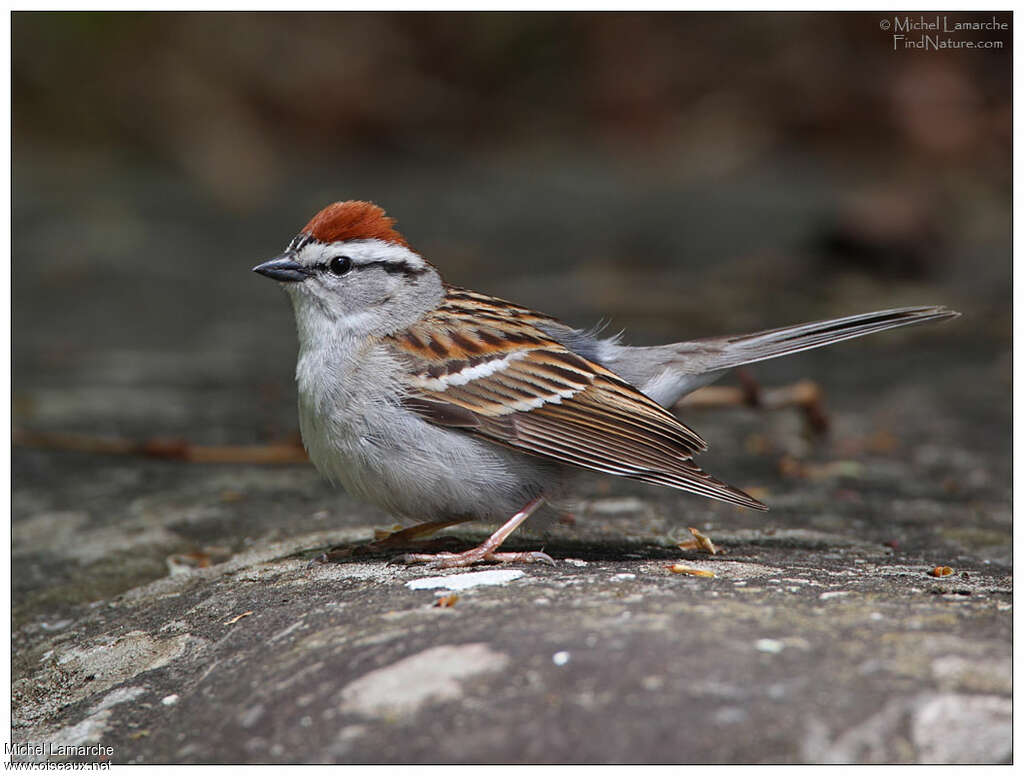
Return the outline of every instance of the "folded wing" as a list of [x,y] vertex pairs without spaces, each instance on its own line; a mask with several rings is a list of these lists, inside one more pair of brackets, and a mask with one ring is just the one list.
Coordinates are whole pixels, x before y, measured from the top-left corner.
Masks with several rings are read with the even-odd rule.
[[584,358],[545,336],[535,325],[538,314],[504,301],[452,288],[444,306],[418,324],[389,341],[408,363],[408,405],[432,423],[464,430],[526,452],[592,470],[671,487],[747,507],[766,509],[758,500],[708,475],[690,460],[707,447],[703,439],[651,399],[607,369]]

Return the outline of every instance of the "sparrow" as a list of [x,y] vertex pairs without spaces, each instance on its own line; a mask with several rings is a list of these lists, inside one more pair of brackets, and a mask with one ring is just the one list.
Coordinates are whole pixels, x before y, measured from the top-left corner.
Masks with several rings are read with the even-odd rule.
[[502,542],[546,500],[561,494],[574,471],[589,470],[671,488],[757,510],[768,509],[759,500],[701,470],[692,458],[707,448],[706,440],[668,411],[681,397],[717,379],[732,368],[902,326],[952,318],[960,314],[940,306],[905,307],[745,334],[640,348],[623,344],[619,336],[603,337],[512,302],[447,284],[434,266],[413,249],[381,208],[366,201],[333,202],[315,215],[278,256],[252,269],[282,285],[293,305],[299,343],[296,371],[299,423],[304,446],[319,473],[352,494],[419,525],[398,533],[409,537],[468,520],[502,522],[501,528],[479,546],[461,553],[409,554],[399,560],[441,567],[467,566],[483,562],[553,562],[542,552],[499,552]]

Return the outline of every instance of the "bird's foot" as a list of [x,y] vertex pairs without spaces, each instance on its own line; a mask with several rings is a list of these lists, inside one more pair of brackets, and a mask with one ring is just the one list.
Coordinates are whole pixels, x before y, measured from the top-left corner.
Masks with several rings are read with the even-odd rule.
[[[497,551],[510,534],[543,503],[543,496],[538,496],[533,499],[481,544],[462,553],[442,552],[435,554],[416,552],[399,556],[392,561],[406,564],[423,563],[432,568],[444,568],[465,567],[487,562],[504,563],[516,563],[545,562],[554,565],[553,558],[542,552],[524,552],[514,553]],[[327,561],[342,557],[349,557],[362,549],[362,553],[394,549],[420,537],[428,536],[441,528],[463,522],[466,518],[425,523],[392,533],[377,541],[359,548],[340,548],[324,554],[319,560]],[[417,542],[416,550],[424,547],[424,542]]]
[[401,556],[394,561],[404,563],[424,563],[431,568],[446,568],[465,567],[487,562],[504,563],[524,563],[543,562],[554,565],[553,558],[542,552],[496,552],[511,533],[543,503],[543,497],[537,497],[532,500],[480,545],[461,553],[439,553],[435,555],[416,553]]
[[554,560],[544,552],[494,552],[485,544],[460,553],[445,552],[436,554],[416,553],[407,554],[394,558],[391,562],[407,564],[423,563],[428,568],[452,568],[467,567],[485,563],[535,563],[540,562],[555,565]]

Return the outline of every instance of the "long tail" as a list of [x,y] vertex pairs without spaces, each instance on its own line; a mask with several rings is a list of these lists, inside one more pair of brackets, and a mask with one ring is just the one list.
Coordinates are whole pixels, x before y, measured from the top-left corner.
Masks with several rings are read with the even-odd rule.
[[685,345],[703,345],[714,354],[702,365],[703,369],[718,371],[833,344],[845,340],[899,327],[958,317],[960,313],[941,306],[922,306],[892,309],[797,325],[731,337],[719,337],[689,342]]

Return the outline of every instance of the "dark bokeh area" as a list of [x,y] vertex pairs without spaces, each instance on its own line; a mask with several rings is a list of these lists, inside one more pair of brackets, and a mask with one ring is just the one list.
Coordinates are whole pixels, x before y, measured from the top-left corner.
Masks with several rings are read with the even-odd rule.
[[[1009,760],[1011,601],[1011,13],[994,15],[1008,30],[910,31],[894,40],[893,13],[169,13],[16,13],[12,14],[13,200],[13,419],[20,436],[13,455],[14,722],[17,739],[114,743],[117,762],[709,762],[931,762]],[[685,408],[681,416],[711,443],[700,464],[772,505],[764,515],[614,478],[586,480],[576,516],[520,530],[513,546],[552,553],[556,568],[527,567],[513,584],[464,591],[456,608],[434,608],[432,591],[405,584],[433,572],[388,566],[383,558],[311,568],[306,561],[336,543],[366,541],[393,519],[329,486],[307,465],[211,464],[68,449],[67,439],[180,440],[202,446],[295,443],[295,322],[284,294],[250,267],[278,253],[317,209],[339,199],[371,199],[387,209],[409,241],[452,282],[530,305],[582,327],[602,321],[636,345],[731,333],[904,305],[943,304],[964,313],[958,320],[896,331],[754,366],[748,373],[768,389],[810,377],[822,386],[831,431],[813,435],[798,410]],[[691,525],[710,533],[726,555],[712,558],[676,546]],[[999,46],[929,50],[902,46],[925,36]],[[715,578],[672,574],[665,563],[681,557],[714,570]],[[913,14],[946,25],[992,21],[993,14]],[[482,540],[486,525],[454,529],[456,541]],[[956,574],[939,580],[926,572],[946,565]]]
[[[16,13],[13,20],[15,318],[17,355],[30,359],[39,347],[77,351],[103,343],[137,348],[168,347],[182,334],[193,348],[249,304],[266,304],[271,321],[286,325],[285,305],[271,306],[271,290],[241,272],[261,257],[273,254],[317,208],[338,198],[374,199],[397,217],[411,241],[455,281],[521,299],[582,323],[604,316],[648,339],[783,323],[801,314],[910,301],[942,302],[971,310],[959,333],[977,326],[1005,342],[1009,334],[1010,36],[1004,32],[960,33],[961,39],[1001,41],[1002,49],[896,50],[877,14],[362,13],[334,14],[256,14]],[[44,286],[65,315],[60,325],[29,299]],[[109,293],[114,305],[90,304]]]
[[[371,13],[367,14],[18,14],[15,27],[14,108],[19,133],[66,150],[131,152],[156,161],[181,165],[238,207],[259,205],[273,190],[288,159],[330,154],[354,155],[369,152],[457,161],[467,155],[519,150],[557,154],[568,150],[690,169],[689,175],[733,170],[762,156],[788,152],[854,163],[900,161],[902,176],[941,163],[944,169],[1008,186],[1006,159],[1010,140],[1009,45],[998,51],[899,53],[874,14]],[[687,155],[707,161],[689,164]]]

